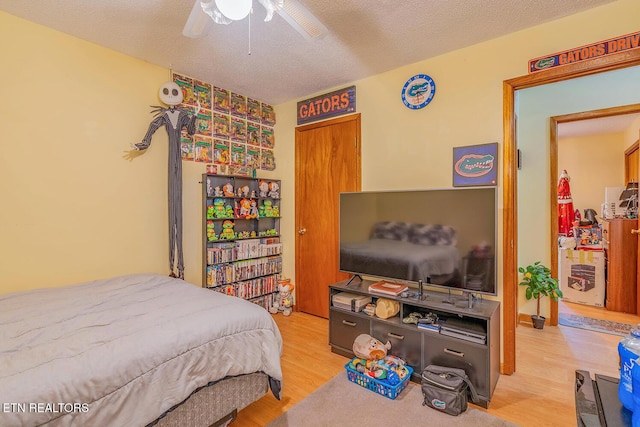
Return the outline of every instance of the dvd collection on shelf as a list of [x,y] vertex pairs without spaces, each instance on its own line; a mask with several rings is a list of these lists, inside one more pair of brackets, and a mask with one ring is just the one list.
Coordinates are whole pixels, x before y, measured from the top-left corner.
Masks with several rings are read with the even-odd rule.
[[221,285],[214,288],[213,289],[221,293],[246,299],[251,299],[277,291],[278,287],[278,282],[280,278],[280,274],[274,274],[274,275],[238,282],[233,284]]
[[277,237],[270,237],[272,238],[253,239],[231,242],[225,242],[215,243],[210,247],[207,248],[207,263],[208,265],[249,259],[268,256],[278,255],[282,253],[282,245]]
[[238,281],[244,281],[262,276],[280,273],[282,269],[282,260],[281,256],[272,256],[270,257],[260,258],[237,261],[232,264],[217,264],[207,266],[207,287],[213,287]]

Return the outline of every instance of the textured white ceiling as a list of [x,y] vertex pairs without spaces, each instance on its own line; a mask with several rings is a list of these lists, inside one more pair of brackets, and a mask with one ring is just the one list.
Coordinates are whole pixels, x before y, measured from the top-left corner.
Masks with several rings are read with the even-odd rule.
[[193,0],[0,0],[0,10],[126,54],[273,104],[299,98],[386,71],[608,3],[613,0],[300,0],[329,30],[329,34],[318,40],[307,41],[277,15],[268,23],[263,22],[265,10],[254,1],[254,17],[225,26],[215,24],[206,37],[199,39],[185,38],[181,32],[193,6]]

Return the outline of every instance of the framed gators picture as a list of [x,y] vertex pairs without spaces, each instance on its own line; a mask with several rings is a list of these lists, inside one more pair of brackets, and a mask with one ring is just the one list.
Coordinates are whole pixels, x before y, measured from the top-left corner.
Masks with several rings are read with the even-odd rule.
[[498,143],[490,143],[486,144],[458,147],[453,148],[453,187],[476,186],[493,186],[497,185],[497,174],[498,164],[497,160],[498,150]]

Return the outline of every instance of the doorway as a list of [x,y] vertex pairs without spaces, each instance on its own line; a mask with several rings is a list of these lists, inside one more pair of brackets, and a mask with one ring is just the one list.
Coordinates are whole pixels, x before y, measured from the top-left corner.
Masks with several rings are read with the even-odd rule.
[[[564,125],[579,126],[580,123],[597,123],[610,118],[627,119],[623,121],[615,128],[619,131],[632,122],[640,112],[640,104],[631,105],[595,110],[552,117],[550,119],[550,171],[551,195],[555,194],[557,180],[559,176],[558,158],[559,146],[559,128]],[[554,198],[550,205],[552,250],[551,255],[551,269],[554,277],[559,277],[558,252],[558,244],[552,244],[558,242],[559,235],[558,230],[557,205],[557,198]],[[638,181],[638,173],[637,142],[627,149],[617,153],[620,157],[624,156],[625,174],[624,183],[628,182],[627,177],[632,173],[633,179]],[[551,300],[551,323],[556,324],[559,317],[559,303]],[[600,204],[596,206],[583,206],[595,208],[599,212]],[[580,207],[574,197],[574,207]],[[637,157],[632,157],[635,151]],[[591,167],[585,163],[586,168]],[[607,317],[605,312],[603,318]]]
[[504,314],[503,329],[503,357],[502,374],[513,374],[516,369],[516,350],[515,331],[517,323],[518,297],[518,223],[517,206],[518,198],[517,179],[518,157],[516,138],[515,95],[518,90],[634,66],[640,65],[640,50],[622,52],[608,56],[593,59],[515,78],[503,82],[503,219],[503,310]]
[[306,313],[327,318],[329,313],[329,285],[348,278],[347,274],[339,272],[339,192],[361,191],[360,132],[360,113],[296,128],[295,141],[295,223],[296,234],[295,253],[297,297],[297,309]]

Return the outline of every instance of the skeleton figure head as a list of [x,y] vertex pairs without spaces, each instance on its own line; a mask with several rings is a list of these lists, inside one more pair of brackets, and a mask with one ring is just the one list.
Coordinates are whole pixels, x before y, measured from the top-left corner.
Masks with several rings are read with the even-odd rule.
[[168,82],[163,84],[160,88],[159,93],[159,97],[162,102],[167,105],[171,106],[175,106],[183,102],[183,93],[180,87],[176,83],[172,82]]

